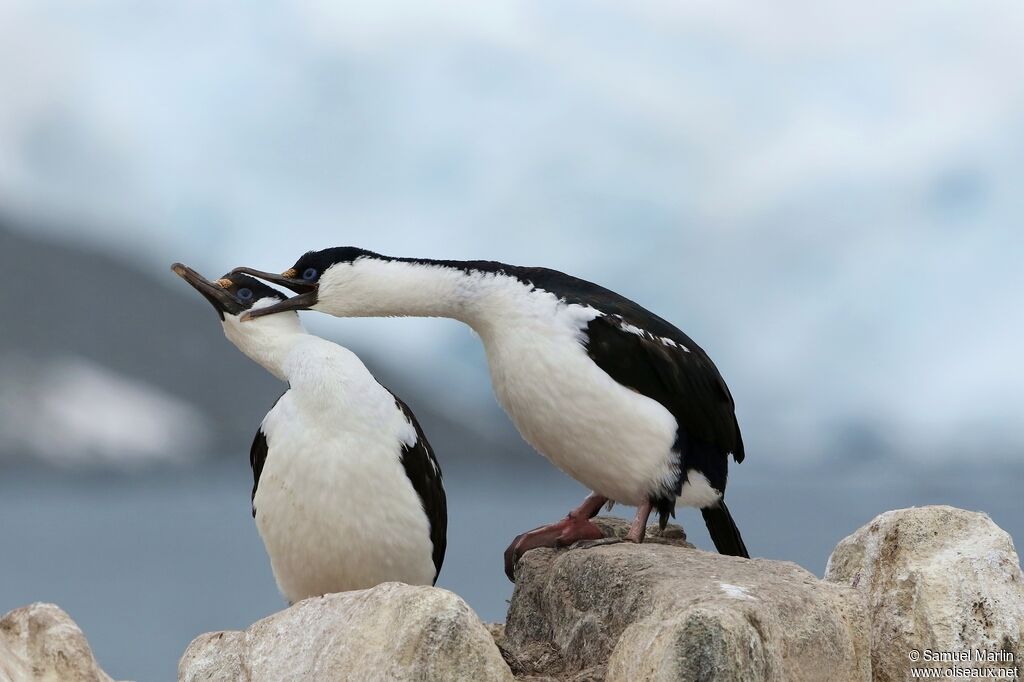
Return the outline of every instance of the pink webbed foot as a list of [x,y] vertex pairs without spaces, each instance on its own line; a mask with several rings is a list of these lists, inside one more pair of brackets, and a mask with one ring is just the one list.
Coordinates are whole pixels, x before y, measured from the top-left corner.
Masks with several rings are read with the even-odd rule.
[[580,541],[601,539],[605,534],[590,520],[607,501],[604,497],[592,494],[576,509],[559,522],[536,528],[518,535],[504,552],[505,573],[510,580],[514,582],[514,567],[525,552],[538,547],[564,547]]
[[504,556],[506,576],[514,582],[514,567],[525,552],[538,547],[564,547],[579,541],[600,539],[604,537],[604,532],[588,519],[575,519],[567,517],[561,521],[525,532],[516,537],[505,551]]

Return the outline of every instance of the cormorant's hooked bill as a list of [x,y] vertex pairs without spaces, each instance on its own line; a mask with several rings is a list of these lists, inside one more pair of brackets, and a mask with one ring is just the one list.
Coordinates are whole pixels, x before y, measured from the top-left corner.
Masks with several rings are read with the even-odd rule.
[[229,273],[215,282],[211,282],[191,268],[181,263],[175,263],[171,267],[172,271],[187,282],[210,302],[222,320],[225,314],[240,315],[249,310],[256,301],[266,298],[283,299],[283,295],[262,282],[243,274]]
[[283,286],[298,294],[303,294],[315,290],[317,286],[317,281],[313,278],[305,278],[299,277],[297,272],[293,267],[281,274],[271,273],[244,266],[235,268],[231,271],[230,275],[243,274],[248,275],[276,284]]

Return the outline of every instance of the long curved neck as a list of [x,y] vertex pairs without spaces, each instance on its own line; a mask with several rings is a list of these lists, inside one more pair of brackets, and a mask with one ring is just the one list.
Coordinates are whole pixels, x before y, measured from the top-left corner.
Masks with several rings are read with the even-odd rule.
[[338,272],[328,271],[320,283],[318,309],[334,315],[350,317],[373,316],[445,317],[462,321],[479,332],[489,327],[499,316],[512,314],[522,303],[531,288],[513,277],[474,268],[473,262],[366,258],[358,260],[349,267]]

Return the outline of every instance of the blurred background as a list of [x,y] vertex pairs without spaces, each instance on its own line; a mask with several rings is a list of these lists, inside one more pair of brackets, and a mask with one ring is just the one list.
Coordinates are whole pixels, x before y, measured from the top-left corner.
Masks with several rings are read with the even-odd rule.
[[[392,255],[488,259],[560,269],[618,290],[677,324],[710,352],[735,395],[749,459],[732,468],[728,499],[753,555],[796,561],[820,576],[834,543],[884,509],[940,502],[985,511],[1019,539],[1024,537],[1024,363],[1021,359],[1024,219],[1024,6],[1017,2],[775,3],[693,2],[292,3],[0,0],[0,477],[0,613],[36,600],[57,602],[83,627],[106,671],[118,678],[170,681],[187,642],[204,631],[244,627],[283,606],[249,512],[248,447],[255,429],[283,387],[229,345],[210,306],[168,270],[179,259],[214,277],[240,263],[280,272],[306,249],[352,244]],[[491,396],[482,349],[466,328],[446,320],[336,320],[309,314],[310,329],[353,348],[419,415],[444,467],[451,514],[448,557],[438,584],[461,594],[486,620],[502,620],[511,587],[502,574],[501,551],[516,533],[563,516],[586,492],[523,444]],[[678,517],[698,545],[710,548],[699,514],[682,509]]]

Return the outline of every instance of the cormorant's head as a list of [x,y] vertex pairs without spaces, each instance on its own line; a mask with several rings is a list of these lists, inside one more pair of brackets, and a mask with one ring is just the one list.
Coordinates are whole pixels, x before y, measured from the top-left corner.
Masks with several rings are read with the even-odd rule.
[[173,271],[207,299],[217,312],[223,322],[227,316],[237,317],[254,307],[261,308],[277,304],[286,300],[285,295],[255,278],[239,273],[232,272],[213,282],[208,280],[194,270],[180,263],[176,263],[171,266]]
[[298,295],[275,304],[251,310],[242,318],[245,320],[289,310],[303,310],[314,309],[321,300],[322,286],[330,288],[346,279],[356,261],[366,259],[391,260],[372,252],[354,247],[336,247],[315,251],[310,251],[302,255],[293,266],[280,274],[266,272],[247,267],[234,268],[232,275],[252,275],[290,289]]

